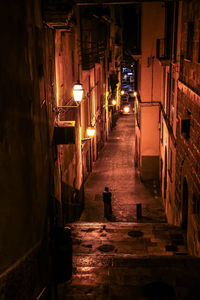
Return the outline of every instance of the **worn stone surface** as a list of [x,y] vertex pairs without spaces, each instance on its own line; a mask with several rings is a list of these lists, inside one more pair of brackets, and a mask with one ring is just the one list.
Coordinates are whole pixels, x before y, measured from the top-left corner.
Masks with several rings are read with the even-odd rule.
[[165,222],[166,220],[164,210],[162,205],[158,183],[154,182],[146,183],[147,184],[142,183],[134,166],[134,135],[135,131],[134,114],[126,116],[122,116],[118,121],[116,126],[111,133],[107,142],[100,154],[98,161],[94,162],[93,170],[85,185],[85,207],[80,220],[83,221],[98,221],[102,222],[106,221],[103,211],[103,203],[102,194],[106,186],[109,187],[112,194],[112,199],[113,221],[135,222],[137,220],[136,211],[136,203],[142,203],[142,218],[138,221],[143,222]]
[[[191,256],[187,255],[187,248],[183,245],[178,245],[174,244],[178,237],[183,240],[180,228],[168,224],[150,223],[142,224],[126,222],[104,223],[93,222],[89,223],[84,222],[71,224],[73,240],[80,240],[79,244],[75,243],[73,246],[73,275],[71,280],[63,285],[59,285],[59,300],[74,299],[149,299],[144,297],[144,286],[150,283],[162,283],[159,285],[167,284],[175,290],[176,299],[199,299],[197,298],[188,298],[193,289],[199,285],[200,260]],[[139,237],[132,237],[128,234],[132,231],[140,231],[144,234]],[[101,251],[99,247],[106,247],[105,251]]]
[[[133,115],[120,118],[100,156],[99,160],[94,165],[93,172],[87,181],[85,189],[86,193],[85,208],[80,221],[71,224],[73,245],[73,275],[71,280],[59,286],[58,300],[74,299],[78,300],[89,299],[115,300],[120,299],[134,300],[155,299],[165,299],[170,300],[174,293],[176,300],[197,299],[193,292],[197,289],[199,284],[200,260],[188,255],[184,236],[180,228],[167,223],[161,201],[159,189],[155,181],[145,185],[141,183],[133,165],[133,154],[134,146],[132,141],[134,132],[134,126]],[[105,186],[109,187],[112,193],[112,201],[113,217],[112,221],[107,221],[104,217],[102,194]],[[143,203],[142,218],[137,221],[136,214],[136,203]],[[151,294],[155,298],[148,298]]]

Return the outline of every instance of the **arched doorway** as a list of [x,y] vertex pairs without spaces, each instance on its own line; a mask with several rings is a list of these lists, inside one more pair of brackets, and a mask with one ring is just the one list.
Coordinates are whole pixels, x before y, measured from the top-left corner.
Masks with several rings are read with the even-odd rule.
[[187,230],[188,220],[188,186],[186,178],[184,178],[183,182],[182,199],[182,228],[185,230]]

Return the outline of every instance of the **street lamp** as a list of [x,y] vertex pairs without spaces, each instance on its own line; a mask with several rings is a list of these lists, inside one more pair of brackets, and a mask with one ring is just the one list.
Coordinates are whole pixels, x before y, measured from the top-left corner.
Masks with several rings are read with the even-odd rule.
[[128,106],[125,106],[124,109],[124,113],[129,113],[130,109]]
[[135,98],[137,96],[137,92],[135,90],[134,94]]
[[116,100],[114,98],[112,101],[112,105],[116,105]]
[[73,96],[75,101],[79,103],[80,102],[82,101],[83,93],[83,88],[79,81],[76,81],[78,82],[74,85],[73,90]]
[[87,133],[88,137],[92,138],[93,136],[94,138],[95,132],[95,128],[93,127],[88,127],[87,129]]

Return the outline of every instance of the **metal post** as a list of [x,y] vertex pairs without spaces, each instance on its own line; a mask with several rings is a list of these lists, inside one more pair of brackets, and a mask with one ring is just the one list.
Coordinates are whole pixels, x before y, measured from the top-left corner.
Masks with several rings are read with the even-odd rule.
[[136,213],[137,219],[141,219],[142,217],[142,204],[141,203],[137,203],[136,206]]
[[112,194],[113,193],[109,192],[109,188],[107,187],[105,187],[105,189],[103,193],[104,209],[104,218],[105,216],[108,220],[111,219],[112,215],[112,211],[111,198]]

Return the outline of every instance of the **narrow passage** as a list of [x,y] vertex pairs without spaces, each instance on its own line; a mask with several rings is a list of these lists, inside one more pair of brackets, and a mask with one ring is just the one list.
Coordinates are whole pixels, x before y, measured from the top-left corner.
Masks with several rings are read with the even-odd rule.
[[[107,142],[100,155],[99,159],[95,162],[92,173],[87,180],[85,190],[86,197],[85,202],[85,209],[80,221],[69,224],[72,230],[73,252],[73,274],[71,279],[58,287],[58,300],[151,300],[178,300],[199,299],[194,296],[199,287],[200,259],[189,256],[185,245],[183,236],[180,228],[167,223],[156,183],[148,186],[141,183],[134,166],[134,115],[120,117],[116,127],[111,133]],[[102,194],[105,186],[109,187],[112,193],[112,204],[115,221],[111,222],[104,218]],[[136,222],[136,211],[135,206],[139,201],[143,206],[143,217],[140,222]]]
[[135,168],[134,159],[135,133],[134,114],[121,116],[119,119],[116,126],[111,133],[106,144],[102,150],[98,159],[94,164],[92,173],[86,182],[85,187],[85,208],[81,217],[81,221],[93,222],[97,221],[101,222],[105,222],[103,207],[102,192],[104,191],[104,187],[108,186],[112,194],[112,200],[113,220],[123,222],[136,222],[136,203],[142,203],[142,211],[143,217],[141,222],[166,222],[165,215],[158,187],[155,182],[151,182],[148,186],[143,184],[140,179]]

